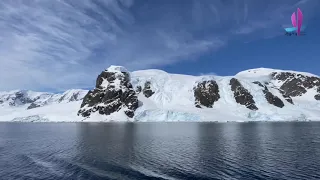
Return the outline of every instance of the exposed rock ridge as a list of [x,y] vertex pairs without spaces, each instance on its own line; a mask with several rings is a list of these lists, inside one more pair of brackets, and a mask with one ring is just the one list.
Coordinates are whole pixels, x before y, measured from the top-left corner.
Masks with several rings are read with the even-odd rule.
[[[150,81],[146,81],[144,85],[143,92],[144,96],[148,98],[152,96],[152,95],[156,92],[152,91],[151,86],[151,82]],[[140,87],[141,89],[141,86]]]
[[[308,76],[300,74],[288,72],[272,72],[271,75],[272,79],[278,81],[282,81],[284,82],[281,86],[280,88],[282,91],[284,95],[292,97],[300,96],[306,93],[308,89],[315,88],[319,88],[320,86],[320,78],[315,76]],[[320,95],[318,94],[313,98],[317,99]]]
[[230,81],[231,89],[234,93],[234,97],[237,103],[238,103],[247,107],[248,109],[253,110],[258,110],[257,105],[256,107],[255,102],[253,98],[253,97],[248,90],[243,87],[240,82],[236,78],[232,78]]
[[211,80],[207,81],[198,82],[194,88],[195,105],[197,108],[201,108],[201,106],[204,106],[210,108],[214,105],[214,103],[220,99],[219,88],[216,82],[217,81]]
[[317,88],[317,93],[319,93],[314,96],[315,99],[320,101],[320,87]]
[[257,81],[253,82],[253,83],[258,85],[264,89],[262,90],[265,95],[265,97],[268,102],[268,103],[280,108],[284,107],[284,104],[280,98],[272,94],[267,87],[267,86],[262,84],[262,83]]

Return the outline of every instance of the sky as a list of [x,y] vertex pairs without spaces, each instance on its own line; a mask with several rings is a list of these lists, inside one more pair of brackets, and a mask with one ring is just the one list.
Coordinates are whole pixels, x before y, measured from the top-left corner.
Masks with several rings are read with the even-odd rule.
[[[252,0],[27,0],[0,0],[0,90],[26,89],[40,91],[61,91],[72,88],[92,88],[99,73],[111,65],[121,65],[131,71],[145,69],[160,69],[172,73],[196,75],[214,74],[221,75],[233,75],[242,70],[260,67],[310,72],[320,76],[320,33],[320,0],[266,0],[262,1]],[[290,15],[299,7],[305,16],[303,24],[307,26],[306,35],[297,37],[293,36],[289,37],[284,35],[284,27],[291,27]]]

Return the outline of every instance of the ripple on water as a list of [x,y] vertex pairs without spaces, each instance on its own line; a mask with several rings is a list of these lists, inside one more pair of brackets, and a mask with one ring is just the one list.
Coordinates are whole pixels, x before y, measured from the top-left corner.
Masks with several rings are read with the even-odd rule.
[[18,123],[14,125],[6,125],[6,129],[0,127],[0,179],[118,179],[131,180],[158,179],[162,180],[185,179],[291,179],[320,179],[320,123],[244,123],[224,124],[208,123],[204,125],[200,123],[185,124],[181,123],[164,124],[160,123],[114,124],[101,124],[94,126],[85,123],[71,124],[58,124],[59,128],[55,128],[57,124],[41,124],[39,129],[39,124],[29,125],[19,124],[19,128],[25,131],[17,131],[15,127]]

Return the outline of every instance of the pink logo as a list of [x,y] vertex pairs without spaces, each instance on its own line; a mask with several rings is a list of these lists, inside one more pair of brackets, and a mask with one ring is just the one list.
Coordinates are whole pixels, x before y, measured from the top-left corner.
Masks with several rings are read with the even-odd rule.
[[302,27],[303,18],[303,14],[301,10],[299,9],[301,8],[297,8],[297,13],[295,12],[291,15],[291,19],[292,25],[294,27],[286,28],[285,27],[286,34],[289,35],[295,34],[299,36],[300,34],[301,36],[301,32],[306,28],[303,26]]

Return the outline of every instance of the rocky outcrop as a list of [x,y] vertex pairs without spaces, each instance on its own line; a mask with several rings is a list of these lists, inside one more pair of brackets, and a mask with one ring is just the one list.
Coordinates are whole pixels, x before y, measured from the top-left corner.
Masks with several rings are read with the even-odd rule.
[[142,91],[142,87],[138,85],[136,88],[136,93],[138,93],[138,94]]
[[297,73],[285,72],[272,72],[271,75],[272,79],[278,81],[282,81],[283,83],[280,87],[280,88],[283,92],[284,95],[292,97],[300,96],[306,93],[308,89],[320,87],[320,78],[313,76],[308,76]]
[[286,101],[292,104],[294,104],[294,103],[291,97],[285,94],[283,90],[279,89],[278,88],[279,91],[282,95]]
[[258,85],[264,89],[262,90],[268,103],[280,108],[284,107],[284,104],[280,98],[272,94],[269,90],[266,85],[264,85],[261,83],[257,81],[253,82],[253,83]]
[[63,94],[62,95],[58,100],[58,102],[71,102],[78,101],[83,99],[82,91],[75,91],[69,90],[71,91],[67,91]]
[[284,104],[282,100],[278,97],[274,95],[269,91],[267,90],[263,90],[263,91],[265,95],[266,100],[271,104],[275,106],[280,108],[284,107]]
[[150,81],[146,81],[144,85],[143,92],[144,96],[148,98],[152,96],[152,95],[156,92],[152,91],[151,86],[151,82]]
[[257,105],[256,107],[255,102],[253,98],[253,97],[248,90],[244,88],[241,84],[236,78],[232,78],[230,81],[231,90],[234,92],[234,97],[237,103],[238,103],[247,107],[248,109],[253,110],[258,110]]
[[320,87],[317,88],[317,93],[319,93],[314,96],[315,99],[320,101]]
[[265,87],[262,83],[258,81],[254,81],[253,83],[259,85],[261,87],[265,88]]
[[27,109],[31,109],[39,107],[41,107],[41,105],[35,103],[31,103],[27,108]]
[[94,90],[90,90],[87,94],[83,99],[80,110],[78,111],[78,115],[85,117],[89,116],[94,112],[98,112],[103,115],[109,115],[122,109],[128,117],[134,117],[134,112],[138,107],[138,99],[135,91],[132,86],[130,82],[130,74],[123,67],[113,66],[108,69],[102,72],[98,77],[96,81],[96,86]]
[[210,108],[214,105],[214,103],[220,99],[219,90],[219,88],[216,82],[217,81],[211,80],[207,81],[203,81],[198,83],[197,84],[194,88],[195,106],[199,108],[201,108],[201,106],[204,106]]
[[1,101],[5,101],[9,102],[9,105],[12,106],[16,106],[23,105],[35,102],[38,98],[32,98],[28,97],[26,92],[24,91],[18,91],[13,94],[6,97]]

